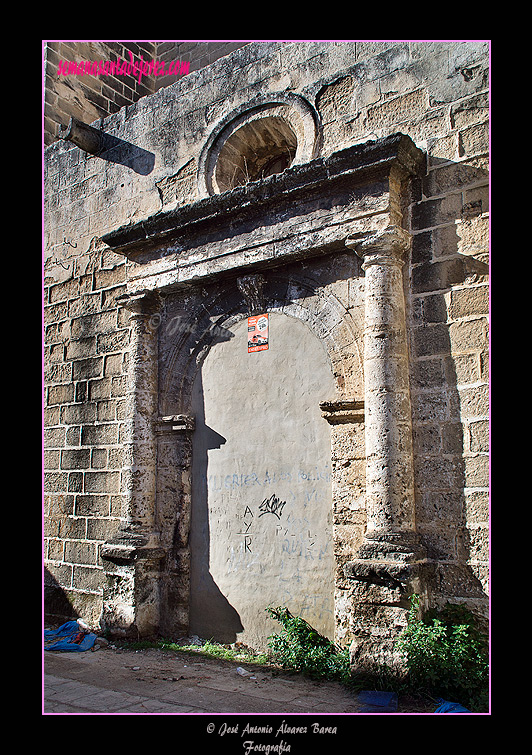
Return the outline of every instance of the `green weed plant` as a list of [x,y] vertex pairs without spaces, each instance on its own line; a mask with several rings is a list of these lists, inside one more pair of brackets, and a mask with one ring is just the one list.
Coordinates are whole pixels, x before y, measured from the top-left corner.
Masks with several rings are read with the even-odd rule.
[[287,607],[268,607],[265,611],[282,625],[282,632],[269,636],[268,646],[277,662],[285,669],[303,673],[314,679],[324,679],[345,682],[350,678],[349,650],[339,648],[327,638],[320,634],[302,618],[291,614]]
[[475,712],[487,711],[489,680],[489,656],[487,635],[480,626],[477,618],[465,606],[448,604],[443,610],[430,612],[421,618],[419,611],[419,596],[413,595],[407,625],[396,646],[403,656],[407,670],[408,687],[417,693],[435,698],[440,697],[453,702],[458,702]]

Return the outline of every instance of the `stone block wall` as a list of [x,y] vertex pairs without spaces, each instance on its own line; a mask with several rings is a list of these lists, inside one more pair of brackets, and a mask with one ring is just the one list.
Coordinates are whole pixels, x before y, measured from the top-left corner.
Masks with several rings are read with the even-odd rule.
[[[45,554],[48,585],[59,583],[66,594],[73,597],[74,611],[94,621],[99,618],[102,586],[99,546],[117,528],[121,511],[122,472],[124,465],[124,451],[121,445],[121,427],[124,420],[124,403],[129,335],[127,319],[115,304],[115,298],[124,291],[125,267],[122,260],[93,249],[84,265],[76,265],[70,278],[62,282],[47,281],[44,322],[45,362],[44,458]],[[58,597],[56,590],[51,589],[53,615]]]
[[[320,118],[320,158],[352,145],[402,131],[426,154],[426,173],[414,182],[406,205],[397,209],[414,240],[405,276],[413,417],[417,528],[427,549],[435,602],[460,599],[485,613],[488,582],[488,405],[489,223],[488,190],[489,46],[487,42],[316,42],[247,44],[125,108],[121,108],[99,122],[104,132],[115,140],[101,156],[89,155],[68,142],[54,142],[45,151],[44,325],[45,367],[44,449],[45,561],[52,616],[79,615],[96,623],[102,611],[103,577],[100,547],[120,527],[127,477],[123,446],[130,334],[128,313],[116,303],[136,265],[109,250],[100,239],[105,233],[200,199],[196,175],[203,147],[213,128],[229,114],[264,94],[295,92],[315,106]],[[337,552],[351,553],[363,527],[364,509],[363,485],[357,472],[363,465],[363,445],[356,427],[356,459],[337,459],[347,506],[356,512],[338,532]],[[346,582],[339,582],[338,605],[348,605]]]
[[[488,158],[489,147],[488,94],[482,91],[443,105],[449,127],[447,133],[435,135],[429,142],[427,174],[420,186],[420,193],[412,208],[413,251],[410,275],[411,295],[411,331],[410,338],[414,426],[417,522],[430,556],[437,563],[435,579],[442,603],[450,596],[467,600],[472,607],[485,611],[485,596],[488,592],[489,528],[489,212]],[[464,85],[478,74],[479,67],[464,67],[459,73]],[[468,578],[460,566],[468,564]]]

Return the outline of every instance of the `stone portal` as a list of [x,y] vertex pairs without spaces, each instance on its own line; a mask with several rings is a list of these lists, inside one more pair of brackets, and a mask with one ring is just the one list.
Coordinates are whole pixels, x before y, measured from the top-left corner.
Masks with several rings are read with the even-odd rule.
[[[395,661],[394,642],[405,623],[411,591],[426,593],[423,573],[426,557],[416,532],[409,362],[403,268],[412,242],[402,214],[412,176],[419,174],[424,157],[408,137],[398,134],[291,167],[277,175],[247,184],[108,234],[103,240],[129,259],[128,302],[140,297],[159,302],[160,313],[152,317],[157,338],[157,368],[146,343],[147,333],[138,332],[138,359],[131,364],[131,406],[155,409],[155,393],[159,402],[153,432],[130,432],[133,482],[123,537],[131,563],[125,576],[108,569],[107,611],[125,604],[134,629],[145,635],[154,625],[167,634],[188,631],[224,642],[239,640],[259,649],[277,627],[264,611],[268,605],[284,605],[340,644],[350,644],[355,665]],[[248,317],[269,316],[267,340],[258,326],[248,344]],[[117,558],[115,542],[102,549],[103,558]],[[144,538],[141,545],[130,546],[131,535]]]

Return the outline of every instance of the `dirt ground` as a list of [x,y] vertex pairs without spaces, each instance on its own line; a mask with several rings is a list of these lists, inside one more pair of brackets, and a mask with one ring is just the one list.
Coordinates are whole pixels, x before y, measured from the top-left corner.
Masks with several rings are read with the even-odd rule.
[[[338,683],[312,680],[301,674],[291,674],[276,668],[210,658],[194,653],[154,649],[134,650],[108,647],[97,651],[65,652],[48,651],[44,653],[44,713],[94,713],[117,714],[123,713],[214,714],[359,714],[363,712],[357,694]],[[397,713],[430,713],[435,710],[413,700],[399,698]]]

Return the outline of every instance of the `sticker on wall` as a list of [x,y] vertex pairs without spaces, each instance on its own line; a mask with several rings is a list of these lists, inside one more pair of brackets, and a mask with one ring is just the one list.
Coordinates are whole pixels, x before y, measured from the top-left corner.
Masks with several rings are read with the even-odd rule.
[[269,318],[268,314],[263,314],[248,318],[248,353],[266,350],[268,349]]

